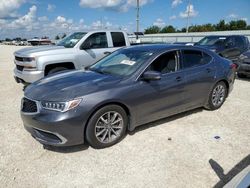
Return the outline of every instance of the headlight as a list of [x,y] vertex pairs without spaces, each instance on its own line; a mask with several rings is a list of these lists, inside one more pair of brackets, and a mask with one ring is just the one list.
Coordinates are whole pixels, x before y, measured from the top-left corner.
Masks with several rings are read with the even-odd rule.
[[23,57],[23,61],[26,62],[32,62],[33,61],[34,63],[35,59],[34,57]]
[[80,103],[83,100],[81,99],[75,99],[70,101],[64,102],[53,102],[43,101],[41,102],[41,106],[45,109],[56,111],[65,112],[72,109],[76,108]]

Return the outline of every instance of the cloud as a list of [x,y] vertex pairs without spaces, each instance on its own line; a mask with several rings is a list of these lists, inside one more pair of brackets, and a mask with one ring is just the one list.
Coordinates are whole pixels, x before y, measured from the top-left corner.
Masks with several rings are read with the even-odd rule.
[[181,0],[173,0],[172,2],[172,6],[171,4],[172,8],[174,8],[183,3],[183,1]]
[[114,25],[112,23],[108,21],[104,22],[103,22],[99,20],[95,21],[91,24],[91,29],[107,29],[112,27]]
[[15,17],[16,17],[16,15],[15,11],[24,3],[25,3],[25,0],[1,0],[0,3],[0,18]]
[[48,17],[46,16],[41,16],[43,17],[38,17],[38,20],[42,22],[47,21],[48,21]]
[[169,17],[169,20],[173,20],[177,19],[177,16],[175,15],[173,15]]
[[187,18],[189,14],[189,17],[196,17],[198,15],[198,11],[195,10],[193,5],[191,4],[186,7],[186,11],[184,12],[180,12],[179,16],[181,17],[179,18]]
[[244,20],[244,21],[248,22],[248,18],[244,17],[240,18],[240,20]]
[[155,26],[162,27],[166,25],[166,24],[163,19],[159,18],[152,24]]
[[15,29],[26,29],[28,31],[32,30],[34,27],[38,26],[36,22],[34,22],[36,18],[37,7],[34,4],[31,8],[30,6],[29,12],[25,15],[15,20],[8,24],[8,27]]
[[53,12],[55,10],[56,6],[51,4],[48,4],[47,10],[50,12]]
[[238,18],[238,15],[233,13],[231,14],[227,17],[232,18],[235,19],[233,18]]
[[[136,0],[80,0],[80,1],[79,5],[82,7],[91,8],[95,8],[111,10],[123,12],[127,12],[131,7],[136,7]],[[147,4],[153,1],[154,0],[140,0],[140,6],[146,5]]]

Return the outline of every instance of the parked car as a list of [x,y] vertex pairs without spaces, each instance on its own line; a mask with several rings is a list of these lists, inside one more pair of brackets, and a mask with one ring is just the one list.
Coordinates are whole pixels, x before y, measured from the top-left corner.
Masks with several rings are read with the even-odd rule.
[[21,111],[21,116],[25,127],[35,139],[45,145],[66,146],[80,144],[86,141],[94,148],[102,148],[110,146],[120,141],[127,130],[132,131],[137,126],[202,106],[208,109],[213,110],[220,108],[233,87],[235,76],[234,66],[231,61],[227,60],[208,50],[201,48],[188,46],[168,45],[144,45],[125,48],[119,50],[104,58],[93,65],[87,70],[70,71],[65,73],[53,75],[38,81],[30,85],[26,88],[22,102]]
[[45,46],[26,48],[19,50],[14,53],[15,59],[16,68],[14,70],[14,77],[17,83],[32,83],[44,77],[53,73],[67,70],[78,69],[82,69],[87,66],[91,65],[100,59],[118,49],[125,46],[129,46],[130,44],[126,33],[119,30],[102,30],[98,31],[82,32],[77,32],[70,35],[62,40],[55,46]]
[[250,50],[244,53],[240,56],[239,67],[237,71],[238,77],[240,78],[244,78],[248,76],[250,76]]
[[221,36],[217,35],[219,36],[209,36],[205,37],[195,44],[197,46],[201,46],[209,49],[213,51],[222,56],[231,60],[235,63],[239,63],[239,57],[242,53],[246,52],[249,48],[249,42],[248,38],[242,35],[235,35]]

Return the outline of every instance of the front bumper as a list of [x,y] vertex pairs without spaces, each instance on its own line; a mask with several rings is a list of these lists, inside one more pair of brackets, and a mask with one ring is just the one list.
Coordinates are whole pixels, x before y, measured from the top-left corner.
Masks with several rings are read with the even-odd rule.
[[61,146],[69,146],[76,145],[84,143],[84,128],[87,121],[87,112],[82,111],[83,108],[77,107],[77,108],[64,113],[39,108],[38,113],[25,113],[21,111],[21,116],[25,128],[35,139],[41,143],[46,145]]
[[24,71],[26,70],[20,71],[16,69],[18,68],[15,68],[14,70],[14,74],[15,76],[14,77],[18,84],[19,83],[32,83],[44,77],[44,71]]

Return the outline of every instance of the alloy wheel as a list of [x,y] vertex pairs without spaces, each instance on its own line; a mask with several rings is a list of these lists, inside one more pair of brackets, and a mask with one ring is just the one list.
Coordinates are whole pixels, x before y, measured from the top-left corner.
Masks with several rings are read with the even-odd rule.
[[95,125],[95,135],[99,142],[104,143],[110,143],[120,138],[122,131],[124,127],[124,122],[123,118],[120,113],[113,111],[109,111],[100,116]]
[[225,96],[226,91],[224,87],[224,86],[219,84],[219,85],[216,86],[213,91],[212,96],[212,102],[215,107],[219,106],[223,103]]

